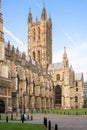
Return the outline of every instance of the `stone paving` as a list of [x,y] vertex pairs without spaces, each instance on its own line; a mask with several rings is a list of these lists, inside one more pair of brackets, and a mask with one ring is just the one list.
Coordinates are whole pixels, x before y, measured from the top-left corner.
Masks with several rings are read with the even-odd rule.
[[50,119],[52,126],[53,129],[56,123],[57,125],[58,123],[58,130],[87,130],[87,115],[65,115],[51,114],[34,114],[33,117],[34,118],[33,121],[29,121],[32,123],[36,123],[43,124],[43,118],[46,117],[47,117],[48,122]]

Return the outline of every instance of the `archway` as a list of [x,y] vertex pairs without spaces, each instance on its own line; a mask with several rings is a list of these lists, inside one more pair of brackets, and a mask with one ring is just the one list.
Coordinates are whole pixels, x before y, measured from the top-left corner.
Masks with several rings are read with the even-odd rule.
[[61,98],[62,94],[61,90],[61,86],[57,85],[55,88],[55,106],[61,107]]
[[0,100],[0,113],[5,113],[5,105],[3,100]]

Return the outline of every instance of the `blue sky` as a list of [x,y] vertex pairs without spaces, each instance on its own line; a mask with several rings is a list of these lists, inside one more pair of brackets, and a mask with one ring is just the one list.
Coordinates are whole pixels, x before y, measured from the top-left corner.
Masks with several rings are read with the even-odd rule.
[[4,27],[5,39],[6,41],[10,40],[11,44],[14,44],[16,48],[17,46],[19,47],[21,51],[26,51],[27,53],[27,22],[29,9],[31,8],[31,10],[33,17],[33,21],[35,21],[37,15],[38,19],[39,21],[40,19],[42,10],[44,3],[46,8],[47,13],[47,17],[49,17],[51,14],[52,22],[53,27],[52,25],[53,30],[52,34],[53,46],[53,62],[58,62],[62,61],[62,56],[64,47],[66,47],[69,61],[69,64],[72,65],[76,73],[81,72],[85,73],[84,74],[84,79],[87,80],[87,0],[2,0],[2,10],[4,23]]

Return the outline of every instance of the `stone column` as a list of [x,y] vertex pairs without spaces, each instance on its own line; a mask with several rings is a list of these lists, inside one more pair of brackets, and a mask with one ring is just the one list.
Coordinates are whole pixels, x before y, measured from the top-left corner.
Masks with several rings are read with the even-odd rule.
[[47,98],[46,103],[46,108],[49,109],[50,107],[50,100],[51,99]]
[[45,97],[41,99],[42,104],[41,102],[42,105],[42,107],[41,105],[42,109],[46,109],[46,98]]
[[41,97],[36,97],[36,109],[41,109]]
[[18,115],[19,111],[20,113],[19,104],[19,94],[17,92],[17,108],[16,112],[17,110],[16,114]]
[[36,97],[32,96],[30,98],[30,109],[33,110],[34,108],[35,102],[35,98]]
[[6,110],[8,110],[8,87],[7,89],[7,97],[6,106]]
[[29,110],[28,106],[29,102],[29,101],[28,97],[29,99],[28,93],[25,97],[25,111],[28,112]]

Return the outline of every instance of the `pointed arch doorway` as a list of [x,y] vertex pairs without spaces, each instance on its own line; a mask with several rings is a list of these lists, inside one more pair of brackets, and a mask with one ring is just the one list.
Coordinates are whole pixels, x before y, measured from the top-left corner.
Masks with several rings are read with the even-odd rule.
[[62,100],[62,93],[61,86],[57,85],[55,88],[55,107],[61,107],[62,102],[61,98]]
[[5,106],[4,101],[0,99],[0,113],[5,113]]

